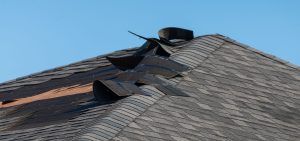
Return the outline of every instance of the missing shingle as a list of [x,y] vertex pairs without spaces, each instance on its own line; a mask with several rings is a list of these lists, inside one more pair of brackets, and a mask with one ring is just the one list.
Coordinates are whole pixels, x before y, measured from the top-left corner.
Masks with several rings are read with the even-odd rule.
[[13,99],[11,100],[6,100],[2,101],[2,105],[3,105],[17,101],[18,100]]

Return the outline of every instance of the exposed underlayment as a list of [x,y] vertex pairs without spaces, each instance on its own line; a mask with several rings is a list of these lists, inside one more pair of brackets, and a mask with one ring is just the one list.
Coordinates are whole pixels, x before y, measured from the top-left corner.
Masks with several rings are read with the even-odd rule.
[[0,102],[0,108],[7,107],[15,106],[28,103],[44,100],[47,100],[61,97],[66,96],[74,95],[78,94],[87,93],[92,91],[92,86],[91,84],[88,84],[84,85],[76,85],[55,89],[32,96],[27,97],[25,98],[15,99],[14,101],[7,103]]
[[287,63],[273,56],[261,52],[221,35],[209,35],[194,37],[193,31],[176,28],[166,28],[159,31],[159,39],[153,38],[147,38],[137,35],[147,41],[139,48],[119,51],[43,72],[38,73],[0,84],[0,140],[99,140],[110,140],[125,141],[138,140],[147,141],[160,140],[179,141],[220,140],[236,141],[245,140],[272,141],[280,140],[289,141],[300,140],[300,68]]

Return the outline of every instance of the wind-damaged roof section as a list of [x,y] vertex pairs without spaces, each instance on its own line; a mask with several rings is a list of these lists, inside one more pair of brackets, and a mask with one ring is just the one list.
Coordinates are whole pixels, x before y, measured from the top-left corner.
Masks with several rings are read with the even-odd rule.
[[[179,93],[181,93],[176,96],[188,96],[182,93],[178,88],[176,93],[173,93],[172,89],[176,89],[174,87],[170,87],[170,85],[163,85],[160,83],[156,83],[156,81],[151,81],[152,79],[148,79],[148,81],[143,81],[146,77],[150,75],[154,78],[161,76],[167,78],[172,78],[180,76],[181,72],[188,71],[188,67],[184,65],[167,58],[172,54],[165,56],[166,55],[157,54],[156,52],[158,48],[161,48],[161,44],[171,41],[166,41],[169,37],[163,39],[165,40],[151,39],[144,38],[149,42],[154,42],[154,44],[147,44],[141,48],[138,52],[130,56],[114,57],[107,56],[106,58],[115,66],[125,72],[122,72],[115,77],[109,80],[99,80],[95,81],[93,86],[94,94],[97,99],[105,99],[109,100],[109,98],[114,99],[137,94],[144,94],[139,87],[143,85],[151,85],[156,87],[167,94],[173,95]],[[187,30],[175,28],[168,29],[163,29],[159,32],[160,34],[163,30],[166,35],[163,36],[171,36],[173,31],[178,36],[170,37],[171,40],[177,37],[184,38],[184,34]],[[164,46],[164,48],[172,48],[171,47]],[[177,44],[173,41],[173,45]],[[120,75],[121,77],[117,76]]]
[[246,46],[221,35],[209,35],[194,37],[193,31],[171,27],[159,30],[159,39],[153,38],[148,38],[137,35],[147,41],[140,47],[133,49],[120,51],[40,73],[9,82],[0,85],[0,99],[2,103],[0,110],[0,140],[126,140],[196,140],[298,140],[300,136],[300,110],[300,70],[296,67],[289,65],[282,61]]

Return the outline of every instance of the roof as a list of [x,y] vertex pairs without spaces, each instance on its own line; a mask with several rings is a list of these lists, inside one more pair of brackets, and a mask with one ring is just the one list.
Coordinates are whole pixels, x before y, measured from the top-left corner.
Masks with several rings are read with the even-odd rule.
[[61,67],[30,75],[0,84],[0,140],[125,140],[141,140],[145,141],[160,140],[176,140],[180,141],[195,140],[284,140],[298,140],[300,136],[300,68],[290,64],[273,56],[266,54],[219,34],[194,37],[192,31],[178,28],[166,28],[159,31],[160,39],[139,37],[143,38],[147,41],[141,47],[118,51]]

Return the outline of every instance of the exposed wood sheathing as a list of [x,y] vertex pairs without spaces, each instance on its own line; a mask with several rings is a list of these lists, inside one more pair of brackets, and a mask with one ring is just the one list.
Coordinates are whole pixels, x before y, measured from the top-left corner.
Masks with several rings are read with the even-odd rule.
[[77,84],[77,85],[70,86],[66,87],[63,87],[55,89],[45,92],[32,96],[24,98],[17,99],[13,102],[12,102],[5,104],[0,103],[0,108],[7,107],[15,106],[18,105],[25,104],[42,100],[44,100],[56,98],[67,96],[80,94],[90,92],[92,91],[92,84],[88,84],[82,85]]

